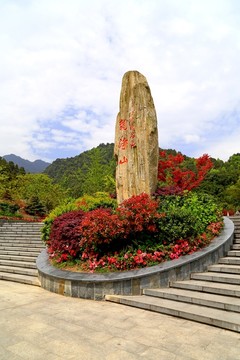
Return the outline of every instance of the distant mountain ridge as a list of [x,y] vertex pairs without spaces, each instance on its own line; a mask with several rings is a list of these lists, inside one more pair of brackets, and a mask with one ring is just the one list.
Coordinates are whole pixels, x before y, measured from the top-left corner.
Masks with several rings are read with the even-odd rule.
[[28,160],[21,158],[21,157],[14,154],[10,154],[8,155],[4,155],[3,158],[8,162],[12,161],[12,162],[20,167],[23,167],[27,173],[41,173],[51,164],[49,163],[39,159],[32,162]]

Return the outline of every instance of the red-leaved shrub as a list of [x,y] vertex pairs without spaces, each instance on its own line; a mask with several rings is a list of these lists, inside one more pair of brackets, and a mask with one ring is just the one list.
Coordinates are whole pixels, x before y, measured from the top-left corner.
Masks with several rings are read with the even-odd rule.
[[123,239],[127,237],[126,226],[126,221],[121,220],[116,214],[113,214],[111,209],[100,208],[87,212],[80,225],[78,230],[81,234],[80,245],[83,251],[82,258],[89,258],[93,256],[100,255],[97,253],[103,253],[108,250],[112,247],[116,246],[116,240]]
[[157,231],[156,220],[162,216],[158,212],[158,202],[150,198],[150,196],[145,193],[136,196],[132,196],[132,197],[122,202],[116,211],[120,219],[127,220],[128,228],[128,233],[132,235],[133,233],[137,233],[146,231],[152,233]]
[[175,154],[177,155],[168,154],[164,151],[160,151],[159,155],[158,174],[158,179],[161,185],[158,188],[154,196],[183,194],[184,191],[190,191],[198,186],[204,179],[209,170],[214,166],[209,156],[206,153],[194,161],[194,165],[195,169],[191,169],[184,166],[184,156],[180,153]]
[[47,243],[48,247],[48,252],[50,253],[50,257],[53,258],[58,259],[59,262],[68,260],[70,258],[75,258],[79,254],[80,248],[80,234],[78,228],[85,214],[83,210],[70,211],[72,212],[65,213],[55,219],[52,224],[49,239]]

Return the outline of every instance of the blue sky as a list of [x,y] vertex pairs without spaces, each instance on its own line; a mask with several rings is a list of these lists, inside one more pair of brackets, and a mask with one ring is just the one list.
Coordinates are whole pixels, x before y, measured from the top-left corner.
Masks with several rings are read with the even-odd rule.
[[173,148],[195,158],[207,152],[210,156],[226,160],[234,153],[240,152],[239,140],[240,132],[240,2],[236,0],[55,0],[0,0],[0,156],[13,153],[30,160],[41,159],[49,161],[77,155],[102,143],[114,142],[115,121],[119,108],[119,101],[122,77],[127,70],[138,70],[147,78],[153,97],[158,117],[159,145],[163,148]]

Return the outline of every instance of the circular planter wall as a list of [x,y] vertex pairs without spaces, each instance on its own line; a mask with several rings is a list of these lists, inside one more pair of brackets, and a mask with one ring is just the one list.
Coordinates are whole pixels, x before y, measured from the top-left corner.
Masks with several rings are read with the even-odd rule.
[[47,251],[44,249],[37,259],[37,265],[41,286],[45,289],[63,295],[88,299],[99,300],[103,300],[106,295],[118,294],[119,295],[140,295],[143,289],[148,288],[168,287],[170,281],[189,279],[191,272],[201,272],[206,270],[208,265],[216,263],[220,257],[225,256],[230,248],[233,241],[234,231],[234,224],[229,218],[224,217],[224,228],[221,234],[213,240],[209,246],[190,255],[185,255],[178,259],[165,262],[156,266],[128,271],[107,273],[103,274],[72,272],[54,268],[50,263],[48,259]]

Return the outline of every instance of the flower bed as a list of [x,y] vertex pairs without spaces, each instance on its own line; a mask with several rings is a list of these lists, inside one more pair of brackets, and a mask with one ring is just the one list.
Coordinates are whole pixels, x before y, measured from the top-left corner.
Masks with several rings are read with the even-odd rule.
[[87,299],[98,300],[104,299],[105,295],[117,294],[126,295],[137,295],[141,294],[143,289],[148,288],[168,287],[171,281],[188,279],[192,272],[197,272],[206,270],[208,265],[215,263],[229,251],[233,241],[234,225],[230,219],[224,218],[224,227],[220,235],[213,239],[209,245],[190,255],[186,255],[174,260],[166,261],[158,265],[134,270],[103,273],[95,273],[75,272],[57,269],[58,268],[51,266],[46,249],[42,251],[37,260],[37,266],[39,274],[39,279],[42,287],[47,290],[53,292],[63,295]]
[[123,271],[156,265],[167,260],[176,259],[183,255],[190,254],[209,244],[212,238],[220,233],[222,226],[222,220],[216,206],[211,199],[191,193],[180,196],[170,196],[160,200],[152,199],[146,194],[135,196],[125,201],[119,207],[95,208],[91,202],[92,210],[88,211],[84,201],[84,211],[81,207],[83,202],[77,201],[78,207],[68,206],[71,210],[58,215],[54,219],[51,215],[46,221],[43,229],[44,237],[52,264],[61,268],[71,269],[71,267],[80,271],[90,272]]

